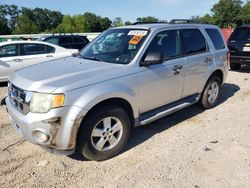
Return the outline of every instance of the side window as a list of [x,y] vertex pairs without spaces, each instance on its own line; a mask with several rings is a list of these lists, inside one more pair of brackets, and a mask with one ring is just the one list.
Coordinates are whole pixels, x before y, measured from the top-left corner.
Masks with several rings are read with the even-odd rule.
[[83,38],[77,37],[73,37],[73,43],[86,43],[86,42]]
[[206,41],[204,37],[200,31],[201,30],[195,29],[182,29],[181,32],[182,38],[183,50],[186,55],[190,55],[194,54],[201,53],[208,51],[207,46],[207,45]]
[[216,50],[225,49],[225,44],[223,39],[221,35],[217,29],[205,29],[213,43],[214,46]]
[[65,45],[73,43],[72,42],[72,37],[70,36],[62,36],[64,37],[60,37],[59,42],[60,45]]
[[159,52],[163,54],[165,60],[172,59],[178,57],[180,54],[179,35],[177,30],[169,30],[157,34],[151,43],[148,49],[148,53],[153,52]]
[[46,53],[55,53],[55,48],[51,46],[47,45],[46,46]]
[[32,55],[45,54],[46,52],[45,45],[41,44],[23,44],[22,47],[23,47],[22,51],[23,51],[22,55]]
[[17,45],[15,44],[11,44],[13,45],[7,45],[0,47],[0,58],[3,57],[8,57],[17,56],[18,54]]
[[57,37],[52,37],[45,39],[45,43],[46,42],[57,45],[59,44],[59,38]]

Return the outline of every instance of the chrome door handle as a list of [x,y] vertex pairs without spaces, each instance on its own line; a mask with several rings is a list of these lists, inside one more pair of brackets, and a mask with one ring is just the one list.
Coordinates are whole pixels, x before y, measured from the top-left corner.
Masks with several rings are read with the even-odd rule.
[[172,70],[174,71],[174,75],[180,74],[180,70],[184,67],[181,65],[177,65],[173,67]]
[[17,62],[21,62],[23,60],[21,59],[13,59],[13,61]]
[[207,64],[212,62],[214,60],[211,58],[206,58],[205,60],[205,64],[206,62]]

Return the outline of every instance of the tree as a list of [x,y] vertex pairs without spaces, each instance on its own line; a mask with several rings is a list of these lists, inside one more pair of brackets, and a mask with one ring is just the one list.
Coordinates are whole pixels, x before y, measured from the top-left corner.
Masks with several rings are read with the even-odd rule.
[[137,22],[159,22],[159,19],[151,16],[147,16],[149,17],[141,17],[137,18]]
[[13,32],[13,34],[28,34],[37,33],[37,27],[33,21],[33,20],[30,19],[29,14],[23,13],[22,14],[18,19],[17,24],[17,26]]
[[68,15],[65,15],[63,18],[62,22],[58,27],[57,32],[64,33],[74,33],[75,31],[74,21],[72,17]]
[[242,1],[240,0],[220,0],[219,2],[215,4],[211,10],[213,12],[213,16],[215,20],[215,23],[221,27],[234,27],[239,24],[240,24],[239,14],[241,9]]
[[241,24],[249,24],[250,22],[250,2],[248,1],[242,8],[239,15],[239,19],[241,20]]
[[8,23],[6,19],[1,17],[0,18],[0,35],[6,35],[11,34],[11,31],[9,27],[8,28]]
[[129,21],[127,21],[126,20],[125,25],[131,25],[133,24]]
[[204,15],[204,16],[200,18],[200,21],[203,23],[212,24],[216,24],[216,21],[214,17],[208,14]]
[[73,16],[73,23],[75,28],[75,32],[82,33],[80,32],[85,32],[85,26],[87,23],[85,19],[82,15],[75,15],[77,16]]
[[123,26],[124,25],[123,21],[121,17],[116,17],[113,21],[112,26],[115,27]]

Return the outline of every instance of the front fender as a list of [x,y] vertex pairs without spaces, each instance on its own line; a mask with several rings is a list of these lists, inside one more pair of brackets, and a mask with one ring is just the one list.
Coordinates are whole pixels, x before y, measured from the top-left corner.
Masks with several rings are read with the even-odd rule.
[[95,105],[105,100],[115,98],[120,98],[126,100],[131,106],[133,111],[134,117],[134,118],[138,118],[139,111],[137,103],[137,87],[134,85],[137,83],[133,83],[132,87],[125,83],[126,84],[118,83],[101,83],[91,86],[71,91],[68,93],[66,93],[66,99],[65,104],[68,105],[72,104],[88,111],[88,110],[92,109]]

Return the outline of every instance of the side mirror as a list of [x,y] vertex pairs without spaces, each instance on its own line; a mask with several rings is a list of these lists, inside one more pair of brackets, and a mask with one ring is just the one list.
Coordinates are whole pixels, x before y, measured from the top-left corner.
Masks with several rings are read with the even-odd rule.
[[141,63],[141,66],[144,66],[156,64],[160,64],[164,62],[164,58],[162,53],[154,52],[149,52]]

